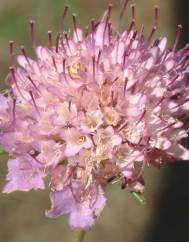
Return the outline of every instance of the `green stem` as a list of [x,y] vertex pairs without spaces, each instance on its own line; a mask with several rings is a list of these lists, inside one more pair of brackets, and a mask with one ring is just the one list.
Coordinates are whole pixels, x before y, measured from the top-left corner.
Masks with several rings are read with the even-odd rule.
[[74,238],[73,242],[83,242],[84,240],[85,235],[86,231],[80,229],[76,229],[75,228],[74,233],[75,231]]

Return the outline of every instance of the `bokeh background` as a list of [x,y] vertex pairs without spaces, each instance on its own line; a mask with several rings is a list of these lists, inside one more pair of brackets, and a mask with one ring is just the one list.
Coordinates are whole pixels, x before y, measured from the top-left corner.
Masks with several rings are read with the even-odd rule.
[[[146,201],[146,205],[142,205],[133,198],[130,193],[121,190],[119,186],[115,185],[109,187],[107,191],[108,197],[108,203],[103,213],[94,229],[87,234],[86,242],[189,242],[189,163],[179,161],[173,164],[168,164],[159,171],[153,168],[145,170],[146,189],[145,193]],[[77,13],[79,25],[85,27],[92,17],[98,19],[103,13],[109,2],[108,0],[33,0],[29,1],[21,0],[0,0],[0,76],[1,86],[6,75],[10,64],[8,50],[8,41],[13,39],[16,43],[17,54],[21,45],[25,45],[28,53],[32,55],[31,42],[29,34],[29,20],[34,19],[37,24],[37,42],[41,44],[47,44],[47,31],[52,29],[55,34],[59,27],[59,20],[64,8],[65,4],[71,5],[71,12]],[[33,191],[26,193],[18,192],[8,195],[0,194],[0,242],[68,242],[72,240],[72,235],[67,223],[67,218],[63,217],[53,220],[46,218],[43,212],[50,207],[48,194],[48,190],[44,191]],[[153,9],[154,5],[159,5],[160,9],[159,28],[158,35],[166,35],[169,39],[170,48],[174,40],[177,22],[183,24],[184,28],[184,33],[180,44],[181,48],[185,43],[189,41],[189,13],[188,15],[189,4],[187,0],[136,0],[137,8],[137,23],[139,28],[143,22],[145,26],[146,35],[151,30],[153,18]],[[0,188],[2,189],[4,182],[7,169],[6,164],[8,156],[1,156],[0,171]],[[113,20],[116,26],[119,13],[119,0],[112,0],[115,6],[113,16]],[[124,19],[124,26],[127,27],[131,16],[129,7],[128,6],[127,15]],[[67,28],[71,27],[71,22],[68,17],[66,21]]]

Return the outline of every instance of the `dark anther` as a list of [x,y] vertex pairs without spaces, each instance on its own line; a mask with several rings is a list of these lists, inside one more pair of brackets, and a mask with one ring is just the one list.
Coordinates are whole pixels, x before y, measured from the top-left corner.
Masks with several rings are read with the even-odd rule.
[[127,185],[127,179],[124,177],[122,181],[121,188],[121,189],[125,189]]
[[122,182],[121,187],[122,190],[126,188],[126,183],[123,183]]
[[108,184],[109,183],[116,179],[118,177],[114,176],[113,176],[107,179]]
[[137,31],[136,30],[133,34],[132,39],[133,37],[134,41],[137,35]]

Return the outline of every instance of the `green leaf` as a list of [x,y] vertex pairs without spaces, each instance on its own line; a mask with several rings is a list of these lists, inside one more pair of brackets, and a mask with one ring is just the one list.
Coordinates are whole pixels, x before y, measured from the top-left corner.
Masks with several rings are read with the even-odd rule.
[[136,192],[132,191],[131,193],[140,203],[144,205],[145,203],[145,199],[142,193],[140,192]]
[[7,154],[7,153],[0,145],[0,155],[2,155]]

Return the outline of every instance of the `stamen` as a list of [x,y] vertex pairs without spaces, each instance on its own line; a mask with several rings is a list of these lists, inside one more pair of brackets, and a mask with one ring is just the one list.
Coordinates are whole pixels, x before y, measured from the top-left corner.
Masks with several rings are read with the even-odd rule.
[[153,37],[156,32],[158,23],[159,12],[159,8],[160,7],[156,6],[154,8],[154,22],[152,30],[148,38],[148,40],[147,41],[149,45]]
[[86,37],[87,37],[89,33],[89,28],[90,27],[86,26],[85,26],[84,30],[85,28],[84,35]]
[[119,78],[120,77],[116,77],[112,82],[113,85]]
[[69,113],[71,110],[71,104],[72,104],[70,100],[68,103],[68,105]]
[[124,121],[126,122],[123,122],[117,130],[119,132],[127,126],[128,122],[129,121]]
[[76,18],[76,14],[74,14],[76,13],[72,14],[73,23],[74,29],[76,36],[78,42],[79,40],[79,39],[77,31],[77,25]]
[[137,36],[137,32],[138,33],[136,30],[133,34],[132,39],[135,40]]
[[61,43],[62,51],[64,52],[64,56],[67,56],[67,51],[65,47],[65,41],[64,43],[62,34],[60,34],[59,41],[59,47]]
[[111,90],[111,103],[113,107],[114,105],[114,92],[115,91]]
[[52,31],[49,31],[47,32],[48,36],[49,47],[51,47],[52,49],[53,45],[52,36]]
[[64,24],[65,18],[67,14],[68,10],[70,7],[69,5],[66,5],[64,9],[64,10],[61,20],[61,27],[62,33],[64,30]]
[[128,37],[131,31],[135,26],[135,24],[136,20],[134,19],[133,18],[127,32],[127,35]]
[[93,54],[94,56],[95,42],[94,34],[95,32],[95,21],[93,18],[91,21],[91,26],[92,32],[91,30],[92,42]]
[[111,14],[113,6],[113,4],[109,4],[107,14],[107,21],[109,21]]
[[38,92],[39,91],[36,85],[33,81],[31,77],[28,75],[27,77],[32,84],[35,88]]
[[162,96],[158,102],[157,101],[157,105],[156,103],[154,107],[155,108],[158,106],[164,101],[165,97],[166,96]]
[[180,75],[176,75],[174,79],[173,77],[173,80],[166,86],[169,87],[170,86],[176,81],[179,76]]
[[160,41],[159,39],[156,39],[153,44],[153,46],[158,46]]
[[147,41],[148,43],[148,45],[151,41],[153,37],[156,32],[157,28],[156,26],[153,26],[152,30],[149,36]]
[[111,95],[112,93],[112,106],[115,107],[117,103],[117,98],[115,92],[114,93],[112,89]]
[[127,45],[124,51],[123,58],[122,68],[124,69],[126,61],[127,56],[129,56],[129,52],[131,49],[132,44],[134,40],[133,39],[132,37],[130,40],[130,44],[129,42],[128,47]]
[[128,54],[127,51],[127,49],[124,50],[123,58],[122,69],[126,68],[125,67],[126,58]]
[[142,114],[138,121],[137,121],[136,125],[140,123],[144,117],[146,113],[146,109],[145,109]]
[[30,20],[30,28],[32,43],[33,47],[37,46],[36,45],[36,41],[35,26],[35,21],[34,20]]
[[96,63],[96,64],[98,70],[100,59],[102,52],[103,51],[99,50]]
[[92,57],[93,73],[93,80],[96,81],[96,76],[95,78],[96,72],[96,65],[95,56]]
[[55,70],[58,71],[56,63],[54,56],[53,55],[52,59]]
[[128,37],[131,31],[135,26],[135,21],[136,23],[135,16],[135,5],[133,5],[135,4],[131,5],[132,16],[132,20],[127,32],[127,35]]
[[136,91],[137,86],[137,82],[134,82],[136,83],[132,85],[130,89],[131,94],[135,95],[134,94],[135,90]]
[[63,59],[63,64],[62,62],[63,66],[63,74],[66,81],[67,81],[66,72],[66,59]]
[[186,57],[184,61],[183,59],[181,63],[183,64],[183,69],[187,68],[189,64],[189,61]]
[[111,42],[111,31],[112,30],[111,26],[112,28],[111,23],[110,21],[108,24],[108,36],[109,46]]
[[131,7],[132,19],[133,20],[137,19],[136,18],[136,13],[135,15],[136,10],[135,12],[136,8],[136,4],[133,4],[129,7]]
[[104,29],[103,34],[103,47],[104,45],[105,36],[108,24],[110,19],[113,6],[112,4],[109,4],[106,17]]
[[93,145],[96,146],[93,135],[92,134],[90,135]]
[[29,59],[28,59],[26,51],[24,46],[22,45],[20,48],[22,53],[26,60],[29,66],[33,69],[33,68],[30,62],[29,63]]
[[10,41],[9,42],[9,53],[12,64],[14,61],[14,41],[12,40]]
[[169,128],[176,124],[177,122],[176,121],[158,130],[155,131],[158,132],[159,132]]
[[10,69],[8,70],[10,70],[14,81],[17,89],[21,97],[26,100],[21,91],[19,87],[16,79],[15,70],[13,66],[12,66],[8,68]]
[[114,176],[113,176],[107,179],[108,184],[109,183],[116,179],[118,177]]
[[141,42],[144,34],[144,25],[142,24],[139,34],[138,40],[139,39]]
[[95,18],[91,19],[91,26],[92,32],[95,32],[96,25],[95,24],[95,19],[93,19]]
[[[141,137],[138,142],[137,145],[138,147],[140,145],[143,139],[143,137]],[[134,153],[134,150],[133,151]]]
[[156,5],[154,8],[154,26],[156,26],[157,28],[159,16],[159,7]]
[[124,83],[124,93],[123,91],[124,95],[125,97],[127,84],[128,82],[128,78],[126,76]]
[[121,188],[122,190],[126,188],[127,183],[127,179],[124,177],[123,176],[122,185],[121,183]]
[[59,32],[56,39],[56,53],[58,53],[59,48],[59,44],[61,35]]
[[32,91],[29,91],[29,93],[31,97],[32,101],[37,112],[39,113],[39,110],[36,104]]
[[176,36],[173,48],[173,51],[174,53],[179,42],[183,29],[182,25],[178,25],[177,27]]
[[66,41],[67,46],[71,54],[71,50],[68,37],[68,33],[66,32],[64,32],[64,36]]
[[171,110],[181,106],[185,104],[185,103],[189,101],[189,98],[186,99],[182,101],[182,102],[178,104],[173,107],[170,108]]
[[16,111],[15,113],[16,109],[16,100],[17,99],[13,98],[13,107],[12,111],[13,121],[14,123],[16,120]]

